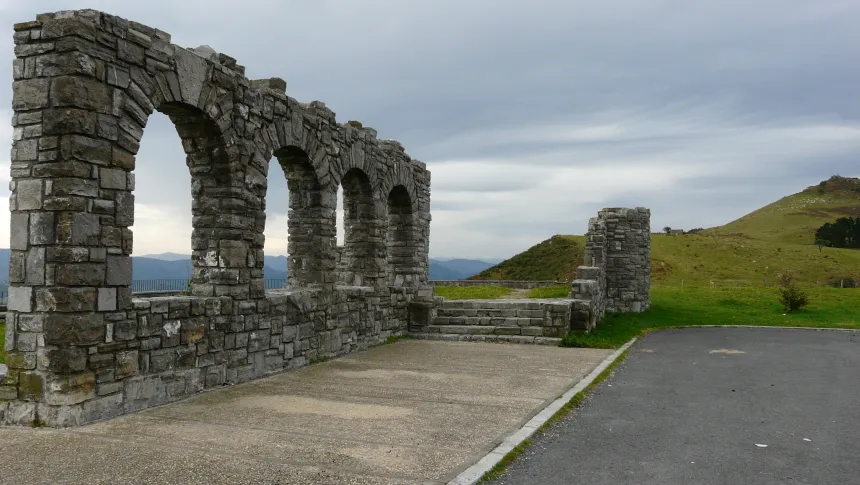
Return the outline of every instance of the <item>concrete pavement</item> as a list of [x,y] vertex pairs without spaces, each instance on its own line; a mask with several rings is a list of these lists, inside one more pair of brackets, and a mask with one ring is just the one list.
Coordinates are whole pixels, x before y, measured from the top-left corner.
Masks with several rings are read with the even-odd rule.
[[598,365],[611,351],[591,349],[568,349],[546,346],[405,340],[273,377],[202,394],[191,399],[88,426],[65,430],[0,428],[0,483],[57,484],[145,483],[150,484],[374,484],[445,483],[483,456],[503,439]]

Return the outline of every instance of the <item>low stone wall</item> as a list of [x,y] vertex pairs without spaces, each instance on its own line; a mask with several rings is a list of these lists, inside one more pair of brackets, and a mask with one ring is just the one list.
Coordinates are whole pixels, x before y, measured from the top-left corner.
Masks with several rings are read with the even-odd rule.
[[[303,366],[319,358],[337,356],[365,349],[407,331],[409,319],[408,305],[419,294],[425,300],[432,299],[432,289],[393,287],[383,295],[368,287],[339,287],[333,292],[311,289],[269,291],[265,299],[237,301],[229,297],[171,296],[133,299],[132,308],[124,318],[113,321],[75,320],[60,333],[46,332],[46,347],[35,353],[12,351],[6,357],[13,371],[0,391],[0,397],[11,400],[0,408],[0,418],[9,424],[63,426],[73,426],[175,401],[212,387],[243,382],[270,374]],[[53,326],[53,319],[14,313],[7,324],[24,330]],[[91,346],[58,347],[63,337],[73,336],[78,340],[87,339]],[[46,383],[39,371],[49,371]]]
[[497,286],[516,289],[528,289],[541,288],[555,286],[562,286],[567,284],[566,282],[548,281],[527,281],[505,280],[430,280],[429,284],[433,286],[479,287],[482,286]]

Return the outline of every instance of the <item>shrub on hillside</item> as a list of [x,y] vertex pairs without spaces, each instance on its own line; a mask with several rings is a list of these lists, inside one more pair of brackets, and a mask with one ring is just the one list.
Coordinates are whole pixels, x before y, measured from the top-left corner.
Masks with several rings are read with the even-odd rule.
[[790,270],[783,270],[777,275],[777,279],[779,286],[778,290],[779,294],[779,300],[785,311],[790,312],[799,310],[809,303],[807,294],[797,285],[796,274]]

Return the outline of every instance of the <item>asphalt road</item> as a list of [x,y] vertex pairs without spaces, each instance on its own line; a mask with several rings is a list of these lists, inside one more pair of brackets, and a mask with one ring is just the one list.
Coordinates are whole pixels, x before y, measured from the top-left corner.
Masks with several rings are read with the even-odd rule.
[[733,328],[703,328],[657,332],[638,341],[610,379],[601,384],[580,408],[535,440],[529,450],[520,456],[495,483],[518,484],[860,484],[860,332]]

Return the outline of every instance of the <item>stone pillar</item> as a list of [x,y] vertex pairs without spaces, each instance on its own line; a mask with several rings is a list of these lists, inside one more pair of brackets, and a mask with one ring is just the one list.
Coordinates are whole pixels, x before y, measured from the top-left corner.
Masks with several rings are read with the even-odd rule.
[[650,210],[641,207],[636,209],[618,208],[611,208],[600,210],[599,217],[605,222],[606,240],[606,262],[605,267],[607,311],[614,312],[641,312],[650,309],[650,274],[651,270],[650,257]]
[[77,49],[95,34],[89,19],[44,17],[38,21],[15,25],[16,58],[13,64],[13,137],[11,196],[11,255],[6,347],[9,372],[4,383],[3,398],[15,398],[7,411],[7,420],[24,424],[72,421],[80,411],[80,403],[96,397],[97,374],[88,363],[89,354],[113,341],[114,325],[125,321],[124,309],[130,306],[131,260],[131,233],[127,228],[133,221],[133,179],[122,152],[111,150],[120,130],[114,86],[102,80],[107,71],[117,73]]
[[[170,44],[168,34],[146,26],[90,10],[38,15],[38,20],[15,25],[16,58],[13,63],[13,147],[12,151],[10,292],[7,321],[9,368],[2,397],[17,399],[9,405],[8,419],[24,423],[42,420],[59,425],[75,422],[88,407],[123,399],[118,364],[130,354],[137,327],[130,296],[134,215],[135,159],[149,115],[156,109],[172,118],[185,149],[192,178],[194,267],[192,291],[195,295],[249,299],[253,265],[248,250],[258,231],[242,202],[249,198],[238,154],[240,143],[225,144],[232,137],[233,96],[215,97],[210,61]],[[241,67],[233,65],[234,80],[223,74],[218,80],[219,86],[239,85]]]

